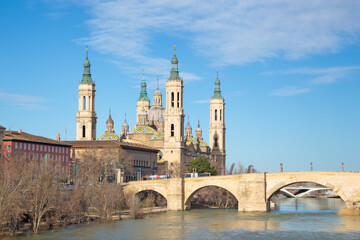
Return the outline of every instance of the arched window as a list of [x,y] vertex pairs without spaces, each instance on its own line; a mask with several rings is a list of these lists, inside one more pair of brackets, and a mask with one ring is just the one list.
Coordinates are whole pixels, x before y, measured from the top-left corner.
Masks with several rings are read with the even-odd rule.
[[83,110],[86,110],[86,98],[84,95],[83,100]]
[[86,135],[85,134],[85,126],[83,126],[82,129],[82,135],[84,139]]
[[174,107],[174,92],[172,92],[171,95],[171,107]]
[[220,109],[220,115],[219,116],[221,122],[222,119],[222,109]]
[[177,92],[177,106],[179,109],[180,105],[180,103],[179,105],[180,101],[179,92]]
[[90,110],[90,109],[91,95],[90,97],[89,95],[88,102],[88,110]]
[[215,121],[217,121],[217,109],[215,109]]
[[174,124],[171,124],[171,135],[173,138],[174,134]]
[[218,147],[218,139],[217,135],[215,135],[214,140],[215,140],[214,143],[215,147]]

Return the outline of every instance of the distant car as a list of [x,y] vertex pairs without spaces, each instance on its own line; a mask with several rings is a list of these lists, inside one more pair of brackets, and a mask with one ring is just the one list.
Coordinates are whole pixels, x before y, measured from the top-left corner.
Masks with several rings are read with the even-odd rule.
[[184,178],[197,177],[204,177],[211,176],[211,174],[207,172],[203,173],[188,173],[184,175]]
[[144,180],[157,180],[170,178],[170,176],[168,175],[152,175],[148,176],[144,176],[143,179]]

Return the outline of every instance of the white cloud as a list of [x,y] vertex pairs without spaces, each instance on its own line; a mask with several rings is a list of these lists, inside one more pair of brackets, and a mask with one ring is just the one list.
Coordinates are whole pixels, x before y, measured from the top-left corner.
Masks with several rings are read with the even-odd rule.
[[36,110],[44,108],[43,102],[44,104],[45,100],[45,99],[40,97],[27,95],[15,94],[0,92],[0,100],[10,105],[18,106],[23,109],[28,110]]
[[222,65],[233,64],[237,65],[255,61],[259,61],[275,57],[295,59],[315,54],[332,53],[338,51],[344,46],[357,41],[360,28],[360,1],[351,1],[329,0],[325,2],[321,0],[306,1],[300,0],[289,1],[273,0],[254,1],[248,0],[239,1],[235,0],[218,1],[212,0],[184,0],[180,1],[166,0],[156,0],[152,1],[134,0],[130,1],[118,0],[100,1],[96,0],[83,2],[74,0],[77,4],[84,5],[92,18],[87,23],[90,27],[90,37],[80,40],[105,53],[113,54],[121,63],[121,67],[135,67],[144,63],[148,69],[154,69],[155,74],[168,74],[169,64],[169,59],[156,58],[151,50],[153,42],[159,34],[175,39],[179,38],[188,40],[195,51],[214,59],[213,63]]
[[264,74],[285,74],[308,75],[313,76],[313,79],[307,82],[308,85],[329,84],[334,83],[339,80],[347,76],[355,71],[360,69],[360,66],[336,66],[338,67],[320,68],[298,68],[282,70],[266,72],[261,73]]
[[286,97],[289,96],[293,96],[310,92],[312,90],[308,88],[294,87],[284,87],[286,88],[279,89],[272,92],[271,95],[276,96]]

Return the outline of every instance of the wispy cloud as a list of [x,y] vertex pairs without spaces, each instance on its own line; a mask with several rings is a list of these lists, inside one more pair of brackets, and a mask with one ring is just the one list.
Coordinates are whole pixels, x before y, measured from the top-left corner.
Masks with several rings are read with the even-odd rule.
[[271,95],[276,96],[285,97],[289,96],[293,96],[310,92],[311,90],[310,88],[292,87],[286,87],[284,88],[283,88],[276,90],[271,93]]
[[174,39],[179,38],[187,40],[194,50],[214,60],[213,64],[228,65],[237,65],[255,61],[262,61],[268,58],[279,58],[296,59],[315,54],[331,53],[336,52],[344,46],[358,40],[358,36],[360,29],[360,1],[327,1],[325,5],[322,0],[315,0],[310,2],[301,0],[289,1],[270,0],[256,1],[246,0],[242,1],[232,0],[223,1],[207,0],[185,0],[181,1],[165,0],[156,0],[152,1],[134,0],[130,1],[118,0],[101,1],[97,0],[89,0],[85,2],[73,0],[74,3],[84,6],[91,17],[87,22],[91,29],[90,37],[79,40],[105,53],[111,54],[119,59],[122,67],[132,67],[141,64],[145,64],[147,68],[156,69],[156,74],[162,74],[164,69],[168,70],[168,59],[155,58],[151,48],[158,35],[165,35]]
[[46,106],[44,106],[45,99],[40,97],[27,95],[14,94],[2,92],[0,92],[0,101],[2,101],[9,105],[12,105],[17,106],[25,110],[37,110],[42,109]]
[[347,76],[360,69],[360,66],[336,66],[338,67],[322,68],[298,68],[281,70],[266,72],[261,73],[264,74],[270,74],[291,75],[293,74],[298,75],[302,75],[310,76],[311,80],[307,80],[299,83],[305,87],[288,87],[281,89],[273,91],[270,95],[279,96],[292,96],[300,94],[309,92],[314,85],[320,85],[331,84],[336,82],[347,77]]

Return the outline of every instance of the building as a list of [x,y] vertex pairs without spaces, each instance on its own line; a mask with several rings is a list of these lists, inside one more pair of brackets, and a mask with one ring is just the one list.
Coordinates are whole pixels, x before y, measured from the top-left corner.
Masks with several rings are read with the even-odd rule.
[[178,60],[174,45],[174,54],[171,60],[171,66],[170,75],[166,81],[166,90],[165,109],[162,105],[162,96],[157,83],[157,88],[153,95],[153,106],[150,105],[150,101],[147,95],[146,83],[144,75],[141,84],[141,88],[140,95],[137,101],[137,122],[133,129],[125,128],[122,132],[123,141],[139,143],[160,149],[161,160],[157,164],[167,164],[170,170],[172,165],[181,166],[186,170],[192,160],[197,157],[207,157],[220,174],[224,174],[226,158],[225,143],[225,101],[221,94],[220,81],[218,71],[216,76],[214,93],[210,101],[210,110],[209,145],[202,136],[202,131],[199,120],[194,137],[188,116],[186,127],[184,124],[185,112],[183,105],[183,80],[180,76],[178,65]]
[[5,132],[5,130],[6,128],[0,125],[0,160],[2,159],[3,155],[3,140]]
[[[171,172],[180,170],[184,173],[194,158],[199,157],[205,157],[209,159],[211,164],[216,168],[219,174],[224,174],[225,170],[226,155],[225,146],[225,101],[221,94],[219,74],[218,71],[216,76],[214,93],[210,101],[210,108],[209,145],[202,136],[202,131],[199,120],[194,137],[189,119],[185,128],[185,111],[183,107],[183,80],[180,76],[175,45],[174,47],[174,54],[171,60],[171,64],[170,75],[166,81],[166,86],[165,109],[163,106],[163,100],[157,78],[157,88],[153,95],[153,106],[151,106],[147,91],[147,86],[144,71],[142,77],[140,94],[136,104],[136,124],[131,130],[125,116],[121,134],[119,135],[115,133],[113,120],[110,112],[109,117],[106,123],[106,131],[95,141],[96,133],[95,92],[95,85],[91,77],[90,70],[90,63],[88,57],[88,52],[86,49],[86,55],[83,78],[79,84],[79,98],[76,129],[77,135],[76,139],[83,141],[93,141],[97,142],[87,144],[101,146],[106,145],[115,147],[122,146],[122,144],[135,144],[143,149],[151,152],[155,149],[159,150],[158,163],[159,167],[155,167],[160,174],[165,174],[166,170]],[[97,141],[113,141],[110,143],[101,143]],[[75,149],[76,142],[71,142]],[[133,151],[134,157],[138,154]]]
[[70,151],[71,145],[60,141],[34,135],[24,132],[20,129],[17,131],[5,131],[5,135],[3,141],[3,150],[5,158],[9,159],[13,156],[23,156],[26,160],[41,161],[46,161],[54,164],[55,170],[67,176],[68,176],[69,172],[70,158]]
[[90,153],[95,155],[99,161],[110,163],[115,165],[117,162],[124,166],[129,166],[125,169],[123,181],[140,180],[142,176],[157,174],[157,155],[160,150],[143,145],[122,142],[118,140],[97,140],[95,141],[65,141],[64,143],[71,145],[71,155],[74,165],[81,164],[81,162],[86,160],[86,156]]

